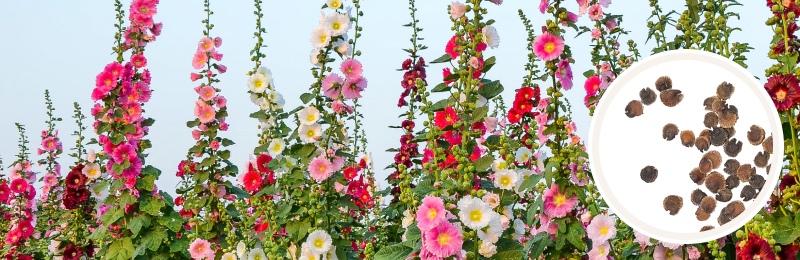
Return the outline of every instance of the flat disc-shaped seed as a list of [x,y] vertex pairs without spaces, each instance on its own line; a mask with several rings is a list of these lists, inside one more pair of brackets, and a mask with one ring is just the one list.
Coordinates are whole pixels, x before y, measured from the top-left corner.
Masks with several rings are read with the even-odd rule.
[[713,127],[711,131],[709,133],[709,140],[713,146],[722,146],[728,139],[729,138],[727,134],[722,128],[718,127]]
[[674,216],[675,215],[679,212],[683,205],[683,201],[682,197],[674,195],[668,195],[663,201],[664,210],[669,212],[669,214]]
[[644,105],[650,105],[655,102],[658,96],[657,95],[652,89],[648,87],[649,88],[644,88],[639,92],[639,96],[641,101]]
[[765,131],[760,126],[756,125],[752,125],[747,133],[747,138],[750,144],[755,145],[759,145],[764,141],[765,135]]
[[757,167],[762,168],[766,167],[769,163],[770,154],[763,151],[757,153],[754,159],[754,165]]
[[735,138],[732,138],[731,140],[727,142],[724,146],[724,153],[730,157],[736,157],[742,150],[743,143]]
[[678,127],[674,124],[670,123],[666,125],[665,125],[662,130],[662,138],[668,141],[672,140],[678,135],[679,131]]
[[725,224],[739,216],[745,209],[744,204],[740,201],[737,200],[729,203],[729,204],[722,208],[718,217],[718,223],[720,226]]
[[678,105],[682,100],[683,99],[683,95],[681,91],[676,89],[669,89],[667,90],[661,91],[660,95],[660,99],[663,104],[668,107],[674,107]]
[[735,159],[729,159],[725,162],[724,167],[724,172],[729,175],[734,175],[737,173],[736,172],[740,166],[740,163]]
[[733,175],[731,175],[726,178],[726,189],[732,190],[733,189],[739,186],[740,181],[738,176],[735,174]]
[[710,218],[710,214],[703,211],[698,205],[698,207],[695,213],[697,221],[705,221],[709,219]]
[[695,146],[700,152],[704,152],[708,150],[710,147],[710,142],[707,136],[698,136],[695,140]]
[[722,158],[719,152],[717,151],[713,150],[704,154],[702,157],[710,160],[712,164],[712,169],[716,169],[720,167],[722,162]]
[[772,136],[768,136],[762,143],[762,147],[764,151],[770,154],[773,154],[773,140]]
[[701,159],[697,168],[703,173],[707,173],[711,172],[712,169],[713,171],[713,165],[711,161],[707,158],[701,158]]
[[672,87],[672,81],[670,77],[666,76],[662,76],[658,78],[655,83],[655,86],[658,91],[662,91],[673,88]]
[[641,179],[647,183],[651,183],[655,181],[658,176],[658,170],[653,166],[646,166],[640,171],[640,175]]
[[625,108],[625,113],[627,117],[631,118],[639,116],[643,114],[643,106],[641,102],[637,100],[631,100]]
[[725,179],[723,175],[718,172],[714,171],[707,175],[705,181],[705,185],[708,190],[713,193],[716,193],[721,189],[725,187]]
[[710,196],[707,196],[701,201],[700,206],[701,210],[705,212],[710,214],[713,213],[716,208],[716,199]]
[[688,174],[690,175],[690,179],[696,184],[698,185],[702,185],[706,176],[706,173],[702,172],[699,168],[695,168]]
[[716,113],[712,112],[708,112],[704,117],[704,122],[703,120],[704,125],[708,128],[710,128],[714,127],[718,125],[719,119]]
[[707,226],[703,226],[700,230],[700,232],[702,232],[712,230],[716,227],[708,225]]
[[693,205],[698,206],[699,206],[700,202],[706,197],[707,197],[707,194],[700,189],[698,188],[691,193],[691,197],[690,199]]
[[722,128],[726,134],[729,138],[733,137],[735,135],[736,131],[734,127],[729,127],[731,128]]
[[714,100],[712,104],[712,111],[718,113],[719,113],[723,110],[727,109],[728,108],[728,104],[724,101],[720,100]]
[[717,89],[716,93],[720,100],[725,100],[729,99],[732,95],[735,89],[735,87],[731,84],[727,82],[722,82],[717,88]]
[[735,108],[731,109],[724,109],[718,114],[719,120],[719,126],[723,128],[730,128],[734,126],[738,120],[738,110],[737,112]]
[[691,130],[683,130],[685,131],[681,131],[680,136],[681,142],[685,147],[689,147],[690,148],[694,146],[695,135],[694,134]]
[[722,189],[718,192],[716,196],[716,200],[720,202],[727,202],[731,200],[733,195],[731,190],[726,188],[727,189]]
[[755,175],[756,169],[749,164],[742,164],[737,171],[737,176],[741,182],[749,182],[751,175]]
[[714,102],[719,101],[720,101],[718,97],[717,96],[713,96],[705,99],[703,103],[704,106],[706,111],[713,111],[713,106]]
[[750,177],[750,185],[751,185],[756,189],[762,189],[765,183],[765,178],[762,176],[758,174],[756,174]]
[[755,188],[750,185],[747,185],[742,188],[740,196],[743,200],[744,201],[748,201],[752,199],[756,196],[757,192],[756,192]]
[[702,130],[698,136],[704,136],[708,138],[710,138],[710,131],[707,129],[703,129],[705,130]]

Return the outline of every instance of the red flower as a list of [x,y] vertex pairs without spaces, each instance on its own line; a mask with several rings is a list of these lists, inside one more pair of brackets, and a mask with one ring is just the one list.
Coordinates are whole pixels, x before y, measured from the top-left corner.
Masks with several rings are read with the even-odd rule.
[[353,180],[356,176],[359,170],[353,167],[347,167],[344,171],[344,175],[347,180]]
[[416,86],[416,84],[417,74],[413,71],[409,71],[404,74],[403,80],[401,83],[404,89],[411,89]]
[[265,165],[272,161],[273,158],[267,154],[260,154],[257,159],[257,163],[258,171],[263,172],[268,172],[269,170],[267,166]]
[[526,113],[532,111],[532,110],[534,106],[530,101],[522,99],[516,99],[513,104],[513,108],[517,110],[520,113]]
[[412,60],[412,59],[408,58],[410,59],[405,60],[402,64],[402,69],[405,70],[409,70],[411,68]]
[[533,98],[537,94],[532,87],[524,87],[519,89],[515,96],[516,101],[517,100],[529,100]]
[[601,83],[602,83],[601,79],[597,76],[592,76],[586,80],[584,87],[587,92],[587,95],[592,96],[593,96],[599,91]]
[[193,216],[194,214],[191,210],[183,209],[182,208],[179,212],[180,215],[185,218],[189,218]]
[[182,204],[185,202],[185,198],[181,197],[183,196],[179,196],[174,199],[174,204],[178,206],[184,205]]
[[10,189],[5,180],[4,179],[0,185],[0,202],[1,202],[5,203],[10,197],[11,190]]
[[254,171],[249,171],[251,172],[246,173],[244,177],[244,181],[245,189],[248,191],[253,192],[257,191],[260,187],[263,181],[262,177],[259,173]]
[[434,121],[435,125],[441,129],[443,129],[447,126],[453,125],[458,119],[456,115],[455,110],[451,107],[447,107],[444,111],[440,111],[436,112]]
[[740,246],[740,243],[736,243],[736,260],[749,260],[753,259],[768,260],[776,260],[774,252],[768,242],[754,233],[749,233],[748,238],[744,246]]
[[462,42],[463,40],[464,39],[457,36],[453,36],[448,42],[446,46],[445,52],[451,55],[451,59],[456,59],[460,54],[459,46],[456,43],[456,39],[459,38]]
[[797,78],[793,75],[775,75],[769,78],[767,83],[765,84],[765,88],[770,95],[776,107],[779,111],[783,111],[797,104],[800,99],[800,89]]
[[796,255],[799,250],[800,252],[800,245],[781,245],[781,250],[778,254],[779,259],[783,260],[785,259],[787,260],[796,259]]
[[32,222],[28,219],[24,220],[22,220],[19,224],[17,228],[20,232],[22,238],[25,239],[29,238],[34,232],[34,228],[31,223]]
[[64,260],[78,260],[82,257],[83,253],[83,250],[79,247],[73,244],[70,244],[65,247],[63,257]]
[[522,115],[519,111],[514,108],[513,108],[509,110],[508,113],[507,117],[510,123],[514,124],[519,123],[522,117]]
[[409,131],[414,129],[415,125],[415,123],[413,121],[409,120],[404,120],[402,123],[402,128]]
[[26,180],[20,178],[20,179],[13,180],[11,183],[11,190],[16,193],[21,193],[27,191],[29,185]]
[[[446,68],[444,69],[443,70],[443,79],[445,79],[449,76],[452,75],[450,68]],[[452,79],[450,80],[445,80],[444,83],[447,84],[453,83],[456,80],[452,80]]]
[[70,171],[65,179],[65,183],[68,189],[77,189],[84,186],[86,182],[87,178],[86,176],[82,174],[82,171],[84,167],[84,165],[77,165]]
[[780,185],[779,183],[779,188],[781,192],[786,188],[793,186],[797,184],[795,177],[789,174],[786,174],[781,180]]

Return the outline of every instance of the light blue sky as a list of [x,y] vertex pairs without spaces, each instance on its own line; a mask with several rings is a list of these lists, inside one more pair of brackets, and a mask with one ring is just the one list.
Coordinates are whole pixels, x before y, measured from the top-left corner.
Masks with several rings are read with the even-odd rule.
[[[77,0],[65,1],[9,1],[0,10],[0,48],[3,56],[0,65],[0,88],[4,105],[0,117],[0,154],[6,167],[17,153],[17,134],[14,122],[26,124],[34,152],[40,141],[39,134],[45,127],[44,89],[50,89],[57,114],[65,120],[57,124],[66,149],[73,146],[74,138],[68,134],[76,129],[71,119],[73,102],[80,102],[86,115],[93,104],[90,98],[95,76],[112,60],[115,15],[112,1]],[[147,48],[148,66],[153,76],[153,98],[145,105],[146,115],[157,119],[148,137],[154,143],[146,162],[162,170],[159,188],[173,193],[178,179],[174,174],[178,164],[194,141],[184,123],[192,119],[193,104],[197,97],[189,77],[192,55],[202,34],[203,1],[163,1],[158,7],[156,21],[164,24],[163,34]],[[396,107],[402,74],[396,70],[407,55],[401,48],[409,48],[410,29],[400,26],[410,21],[407,0],[362,0],[364,32],[357,46],[363,53],[361,60],[369,85],[362,100],[366,129],[380,182],[391,172],[380,170],[393,161],[393,154],[383,152],[388,148],[399,146],[399,130],[386,128],[400,123],[397,117],[403,110]],[[222,135],[236,141],[232,149],[232,161],[241,165],[257,143],[258,121],[247,116],[258,109],[248,99],[245,72],[253,67],[248,54],[254,44],[253,33],[255,27],[253,2],[246,0],[212,0],[214,30],[211,35],[222,37],[224,42],[219,51],[224,54],[222,63],[228,67],[228,72],[220,76],[222,92],[228,100],[230,130]],[[276,85],[291,109],[300,104],[299,95],[307,90],[313,79],[310,74],[309,54],[312,48],[308,40],[312,29],[317,26],[323,0],[282,1],[264,0],[267,56],[263,61],[273,72]],[[518,8],[524,10],[537,29],[547,20],[538,10],[538,0],[508,0],[501,6],[489,5],[488,18],[494,19],[501,39],[500,47],[486,52],[497,57],[497,63],[486,77],[500,80],[506,88],[504,96],[509,104],[513,98],[513,90],[521,85],[526,59],[526,33],[517,13]],[[766,57],[772,32],[763,22],[771,15],[763,1],[748,1],[748,6],[729,9],[742,15],[741,21],[730,21],[729,25],[742,27],[744,32],[735,32],[732,40],[749,42],[756,49],[747,55],[750,72],[764,81],[763,71],[774,62]],[[431,48],[421,53],[428,61],[442,55],[446,43],[452,35],[446,0],[420,0],[417,4],[423,42]],[[575,33],[568,29],[566,41],[572,48],[576,62],[573,66],[576,87],[565,95],[572,102],[579,134],[586,137],[591,118],[583,104],[583,72],[591,68],[589,34],[574,38]],[[614,0],[607,12],[624,15],[623,27],[632,33],[628,36],[636,41],[642,54],[649,55],[653,44],[646,44],[646,20],[651,11],[646,0]],[[429,85],[441,83],[441,63],[428,68]],[[683,11],[683,1],[661,1],[663,9]],[[60,163],[71,166],[74,162],[64,155]],[[577,13],[575,1],[568,1],[568,7]],[[583,16],[578,24],[589,25],[588,16]]]

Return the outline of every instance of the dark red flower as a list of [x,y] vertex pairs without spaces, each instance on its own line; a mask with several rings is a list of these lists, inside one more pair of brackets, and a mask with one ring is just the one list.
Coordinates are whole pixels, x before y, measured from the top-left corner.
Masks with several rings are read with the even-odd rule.
[[765,84],[765,88],[770,95],[776,107],[779,111],[783,111],[797,104],[800,99],[800,89],[797,78],[792,74],[788,75],[775,75],[769,78],[767,83]]
[[74,244],[69,244],[64,248],[63,259],[66,260],[79,260],[83,255],[83,249]]
[[174,199],[174,204],[178,206],[184,205],[182,204],[186,201],[185,200],[182,196],[179,196]]
[[247,191],[254,192],[258,190],[259,190],[263,181],[263,177],[259,173],[254,171],[249,171],[251,172],[246,173],[243,179],[244,184]]
[[781,180],[780,185],[779,183],[779,188],[781,192],[786,188],[793,186],[797,184],[795,177],[789,174],[786,174]]
[[405,60],[402,64],[402,69],[405,70],[409,70],[411,67],[412,63],[412,59],[408,58],[410,59]]
[[77,165],[70,171],[65,179],[65,183],[67,188],[70,189],[77,189],[84,186],[86,182],[87,179],[85,175],[83,175],[82,171],[84,167],[84,165]]
[[452,107],[448,107],[443,111],[438,111],[436,112],[434,121],[435,125],[441,129],[443,129],[447,126],[453,125],[458,119],[455,111]]
[[800,252],[800,245],[781,245],[781,251],[777,254],[779,259],[782,260],[792,260],[796,259],[796,255],[799,250]]
[[415,125],[415,123],[413,121],[409,120],[404,120],[402,123],[402,128],[410,131],[414,129]]
[[89,240],[87,245],[84,248],[84,254],[88,256],[86,257],[93,258],[94,256],[94,245],[92,240]]
[[30,219],[25,219],[27,220],[21,220],[17,227],[19,230],[22,237],[22,239],[26,239],[30,237],[34,232],[34,228],[31,223]]
[[754,233],[749,233],[748,238],[744,246],[740,246],[740,243],[736,243],[736,260],[750,260],[754,259],[765,260],[776,260],[774,252],[768,242]]
[[262,154],[258,156],[257,161],[257,167],[259,172],[268,172],[269,170],[269,168],[265,165],[271,162],[273,158],[270,155],[266,154]]
[[182,208],[179,212],[180,215],[185,218],[189,218],[193,216],[194,214],[191,210],[183,209]]
[[416,85],[417,74],[413,71],[409,71],[404,74],[403,80],[401,84],[404,89],[411,89],[415,87]]

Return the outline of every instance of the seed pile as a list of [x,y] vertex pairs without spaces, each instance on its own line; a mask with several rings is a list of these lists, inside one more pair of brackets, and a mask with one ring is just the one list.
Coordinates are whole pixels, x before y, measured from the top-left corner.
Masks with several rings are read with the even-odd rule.
[[[720,212],[716,223],[721,226],[739,216],[745,209],[743,202],[751,200],[758,196],[765,184],[765,178],[758,172],[760,168],[765,168],[767,175],[770,168],[769,162],[773,149],[772,136],[766,136],[766,131],[758,125],[750,126],[743,139],[737,139],[735,126],[739,119],[738,108],[727,101],[734,95],[735,87],[726,81],[717,86],[715,95],[704,99],[703,104],[705,112],[702,117],[704,128],[696,136],[693,130],[679,128],[676,124],[668,123],[662,129],[661,137],[668,142],[677,138],[681,145],[690,148],[695,148],[702,153],[696,166],[689,173],[689,179],[699,187],[688,196],[692,205],[696,207],[695,215],[698,221],[707,221],[716,210]],[[639,92],[640,100],[631,100],[625,108],[626,117],[633,118],[643,115],[645,106],[653,105],[657,98],[667,107],[679,106],[684,97],[680,90],[673,88],[673,82],[667,75],[656,79],[655,88],[659,93],[648,87]],[[683,206],[683,197],[678,195],[669,195],[663,199],[663,208],[671,215],[677,215]],[[640,177],[644,183],[656,183],[659,173],[657,167],[649,164],[640,170]],[[751,162],[737,157],[743,149],[761,148]],[[700,231],[714,230],[714,225],[705,225]],[[727,160],[723,159],[722,153],[727,156]],[[741,164],[739,160],[747,162]]]

